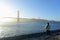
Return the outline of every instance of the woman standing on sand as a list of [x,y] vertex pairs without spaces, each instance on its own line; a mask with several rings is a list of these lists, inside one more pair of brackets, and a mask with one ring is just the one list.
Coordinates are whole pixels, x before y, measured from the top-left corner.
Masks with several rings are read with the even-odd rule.
[[49,22],[48,22],[45,27],[48,35],[49,33],[50,35],[50,26]]

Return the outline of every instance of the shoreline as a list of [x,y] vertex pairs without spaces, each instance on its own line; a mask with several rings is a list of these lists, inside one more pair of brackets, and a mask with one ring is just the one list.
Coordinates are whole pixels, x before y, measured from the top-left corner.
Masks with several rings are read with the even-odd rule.
[[[42,32],[40,33],[36,33],[24,35],[15,36],[11,37],[8,37],[0,38],[0,40],[20,40],[30,38],[35,38],[43,36],[48,36],[46,32]],[[56,30],[49,32],[51,33],[48,39],[51,38],[55,37],[56,36],[60,35],[60,30]],[[54,34],[55,34],[55,35],[54,36]],[[52,37],[52,35],[53,35],[53,36]],[[51,36],[51,37],[50,38],[50,36]]]

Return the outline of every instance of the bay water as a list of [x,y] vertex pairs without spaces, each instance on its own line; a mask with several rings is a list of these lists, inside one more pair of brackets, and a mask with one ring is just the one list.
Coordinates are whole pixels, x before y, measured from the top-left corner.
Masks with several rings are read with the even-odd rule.
[[[20,23],[14,22],[8,22],[4,24],[6,25],[0,25],[0,38],[7,37],[15,36],[28,34],[41,32],[45,32],[46,30],[45,31],[45,26],[47,22],[35,21],[31,21],[33,22],[18,22]],[[51,31],[52,30],[56,30],[60,29],[60,22],[50,22]]]

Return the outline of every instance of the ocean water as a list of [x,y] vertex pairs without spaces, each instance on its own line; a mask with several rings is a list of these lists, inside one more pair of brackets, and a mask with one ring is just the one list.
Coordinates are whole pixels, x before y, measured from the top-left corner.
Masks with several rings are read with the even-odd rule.
[[[0,25],[0,38],[7,37],[15,36],[28,34],[41,32],[47,31],[45,30],[45,26],[47,22],[35,21],[31,21],[33,22],[18,22],[20,23],[14,22],[8,22],[3,25]],[[51,29],[49,30],[56,30],[60,29],[60,22],[50,22],[50,25]]]

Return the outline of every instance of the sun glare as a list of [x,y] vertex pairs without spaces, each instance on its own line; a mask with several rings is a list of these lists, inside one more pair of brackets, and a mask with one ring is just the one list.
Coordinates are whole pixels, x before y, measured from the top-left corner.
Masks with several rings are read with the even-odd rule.
[[12,22],[13,20],[14,19],[6,18],[0,18],[0,25],[4,25],[8,22]]
[[13,12],[11,11],[14,10],[10,7],[11,6],[5,3],[0,2],[0,22],[1,24],[9,21],[13,21],[12,20],[7,18],[6,19],[3,17],[10,17],[14,16]]
[[9,15],[11,12],[10,13],[11,9],[8,5],[4,3],[0,3],[0,18],[3,17],[8,17],[12,15]]

